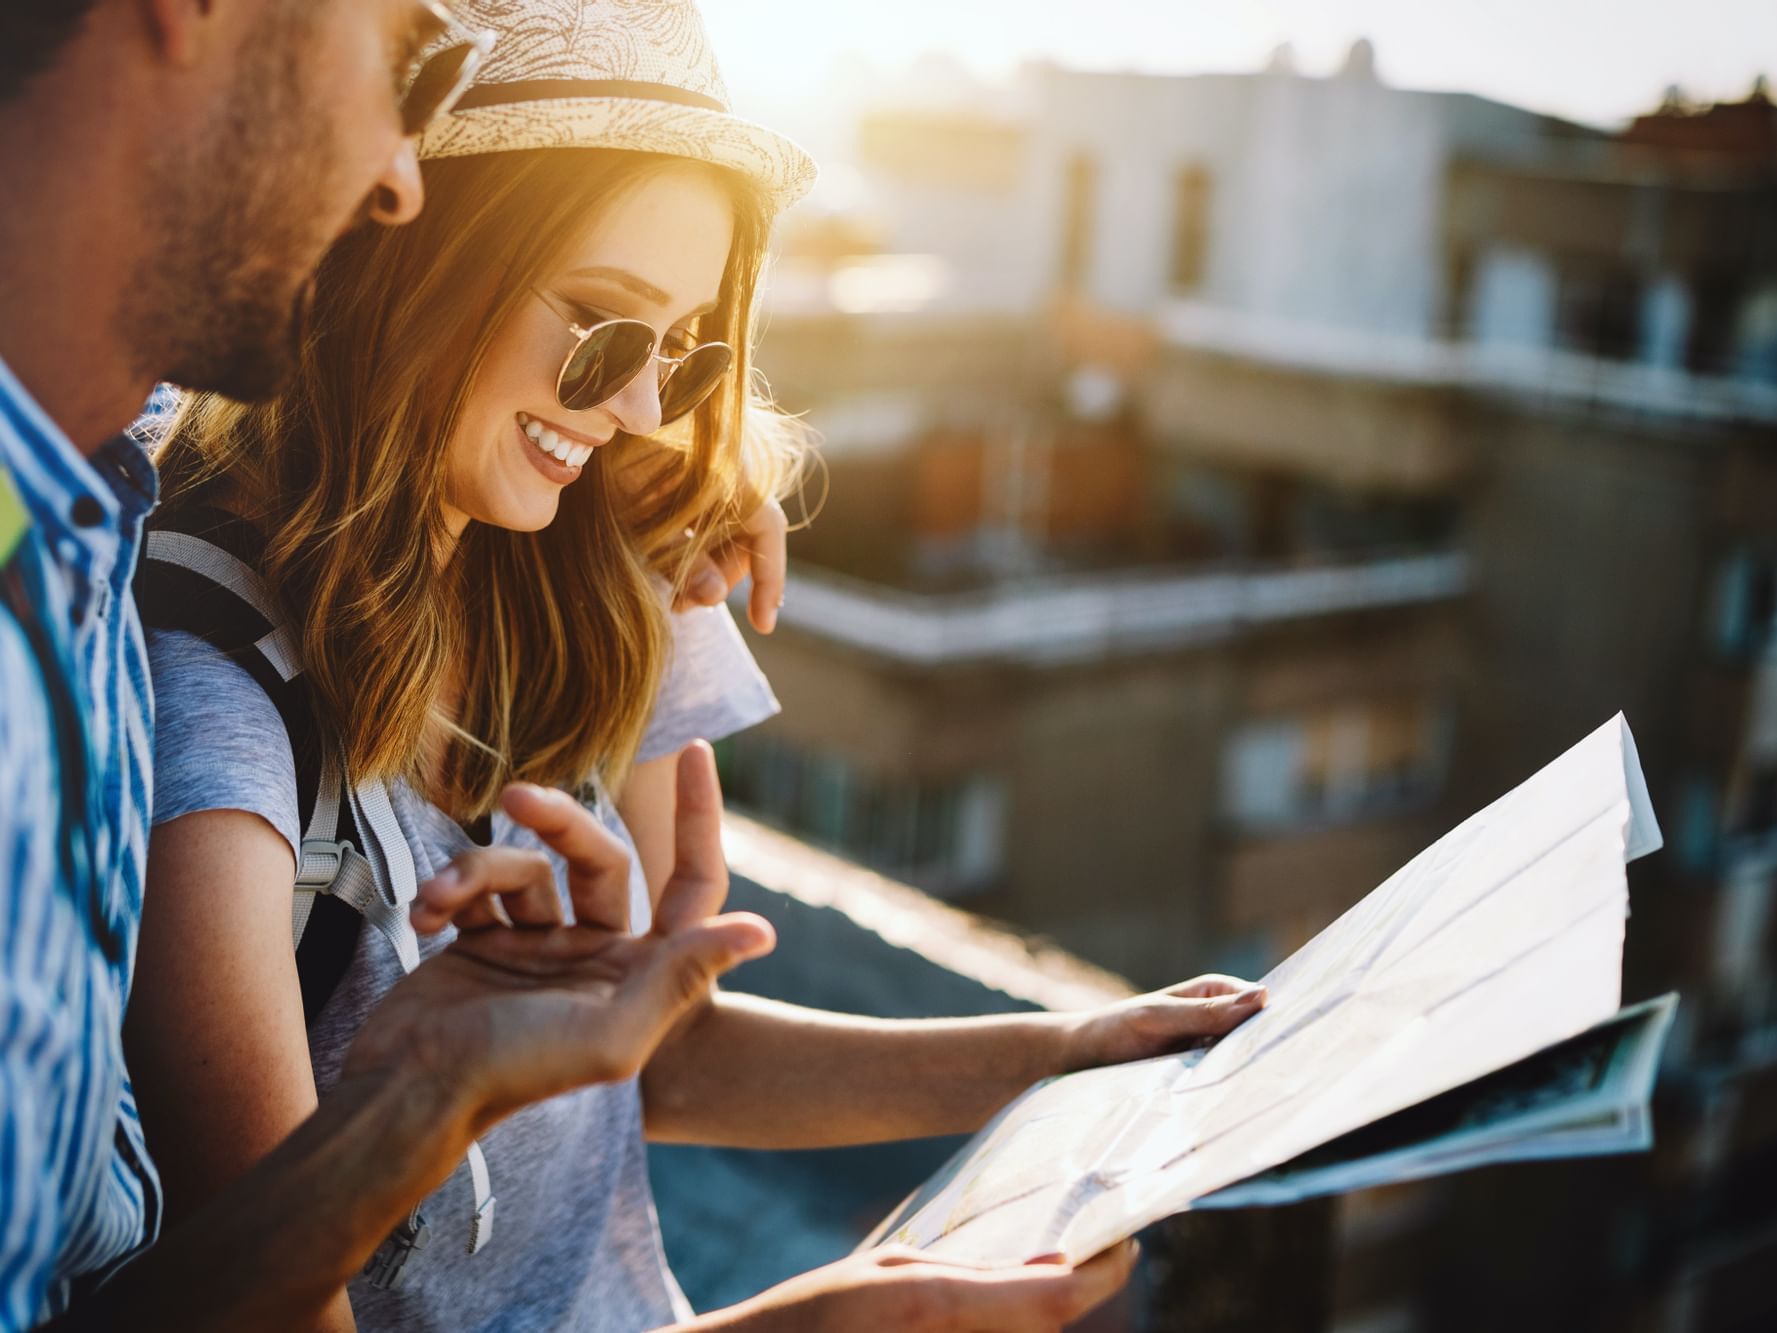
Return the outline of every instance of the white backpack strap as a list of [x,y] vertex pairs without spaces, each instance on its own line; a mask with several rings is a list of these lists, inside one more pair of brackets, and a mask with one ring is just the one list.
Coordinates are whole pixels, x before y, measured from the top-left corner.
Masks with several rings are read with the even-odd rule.
[[[367,845],[362,851],[332,838],[338,829],[340,795],[345,789],[336,752],[330,750],[324,762],[315,808],[302,845],[303,857],[296,884],[293,931],[298,944],[316,893],[324,892],[343,901],[383,934],[395,951],[406,973],[419,966],[418,941],[408,913],[417,894],[417,874],[408,843],[396,817],[385,784],[378,780],[355,783],[349,794],[356,823]],[[485,1155],[478,1141],[471,1141],[467,1154],[475,1205],[466,1252],[476,1254],[491,1240],[496,1200]]]
[[479,1141],[472,1141],[467,1154],[475,1200],[475,1211],[472,1219],[467,1254],[477,1254],[492,1238],[496,1197],[492,1194],[489,1170]]
[[315,803],[308,826],[304,831],[293,899],[293,944],[299,948],[317,893],[331,893],[344,868],[344,856],[348,852],[356,853],[349,842],[343,843],[334,840],[338,829],[339,796],[342,785],[341,770],[337,753],[329,746],[322,761]]
[[369,861],[369,895],[359,900],[362,890],[354,883],[351,905],[383,933],[397,953],[405,971],[410,972],[419,965],[418,941],[408,914],[417,895],[417,875],[410,848],[394,814],[386,787],[379,779],[354,784],[350,796],[358,828],[367,845],[363,850]]
[[360,850],[348,842],[336,841],[343,784],[338,756],[331,748],[323,760],[315,807],[303,839],[293,902],[293,939],[299,947],[318,892],[340,899],[380,931],[393,947],[405,971],[410,972],[419,964],[418,942],[409,917],[410,906],[417,894],[417,879],[410,849],[394,815],[385,786],[379,780],[357,784],[349,798],[367,846]]
[[301,673],[301,657],[295,640],[282,622],[274,600],[259,573],[229,551],[199,536],[159,528],[147,534],[143,557],[184,568],[230,590],[274,628],[253,644],[286,683]]
[[149,531],[145,541],[144,554],[147,559],[158,560],[185,568],[229,589],[254,608],[265,621],[273,625],[281,624],[281,617],[267,586],[257,571],[234,555],[216,544],[194,535],[162,529]]

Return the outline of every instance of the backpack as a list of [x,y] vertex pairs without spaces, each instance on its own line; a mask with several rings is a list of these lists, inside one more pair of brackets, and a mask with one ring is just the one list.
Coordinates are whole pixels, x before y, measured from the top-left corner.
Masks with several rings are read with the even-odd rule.
[[[296,770],[301,841],[292,908],[292,931],[306,1024],[311,1030],[355,955],[360,931],[366,924],[382,932],[409,973],[419,964],[418,945],[408,914],[418,886],[411,852],[396,819],[387,787],[381,780],[352,781],[339,743],[320,726],[312,690],[303,677],[298,645],[261,574],[265,540],[252,523],[214,506],[192,505],[151,521],[134,587],[144,626],[194,633],[242,667],[269,696],[289,736]],[[375,1254],[364,1272],[377,1287],[398,1288],[405,1259],[428,1243],[429,1229],[418,1208]],[[472,1141],[468,1154],[475,1200],[467,1253],[478,1253],[491,1238],[495,1201],[480,1143]]]

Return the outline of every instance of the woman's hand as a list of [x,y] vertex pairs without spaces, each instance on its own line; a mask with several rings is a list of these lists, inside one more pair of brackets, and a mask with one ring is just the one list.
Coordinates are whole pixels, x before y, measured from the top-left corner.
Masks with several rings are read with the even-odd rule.
[[1068,1017],[1062,1058],[1068,1071],[1140,1060],[1180,1050],[1200,1039],[1222,1036],[1261,1009],[1269,998],[1263,986],[1225,975],[1207,974],[1168,988]]
[[740,1305],[711,1313],[680,1327],[688,1333],[849,1333],[859,1329],[882,1329],[905,1333],[1057,1332],[1112,1297],[1129,1279],[1139,1249],[1129,1240],[1076,1267],[1058,1261],[985,1269],[943,1261],[897,1245],[857,1254],[789,1280]]
[[771,634],[784,596],[787,562],[787,517],[777,500],[768,500],[755,510],[735,536],[699,559],[674,610],[720,604],[744,578],[751,576],[752,586],[748,601],[748,620],[759,633]]
[[539,853],[503,848],[477,849],[455,859],[448,870],[423,884],[412,913],[416,929],[431,934],[454,922],[461,933],[448,949],[423,963],[381,1000],[354,1041],[346,1062],[350,1073],[411,1060],[460,1088],[477,1129],[529,1102],[589,1083],[636,1075],[675,1023],[707,998],[716,976],[771,949],[776,940],[769,923],[747,912],[716,915],[727,889],[713,757],[706,744],[688,748],[680,760],[678,837],[674,870],[648,934],[628,934],[626,851],[592,814],[566,794],[519,783],[502,797],[508,815],[535,831],[566,861],[575,924],[565,922],[550,863]]

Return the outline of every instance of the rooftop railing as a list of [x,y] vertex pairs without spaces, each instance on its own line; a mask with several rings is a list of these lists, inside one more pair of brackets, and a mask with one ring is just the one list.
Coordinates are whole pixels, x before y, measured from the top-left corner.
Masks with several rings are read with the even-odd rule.
[[1155,317],[1160,334],[1169,345],[1329,375],[1485,393],[1506,393],[1576,407],[1594,407],[1705,422],[1777,423],[1777,385],[1752,379],[1696,374],[1683,369],[1610,359],[1551,347],[1447,341],[1406,334],[1381,333],[1240,312],[1194,301],[1175,301]]
[[1005,583],[977,592],[924,596],[803,567],[793,578],[781,619],[787,626],[909,665],[930,666],[992,661],[1063,663],[1226,640],[1249,627],[1357,611],[1451,601],[1469,586],[1469,560],[1461,552],[1439,551],[1314,566],[1164,574],[1132,573],[1054,576]]

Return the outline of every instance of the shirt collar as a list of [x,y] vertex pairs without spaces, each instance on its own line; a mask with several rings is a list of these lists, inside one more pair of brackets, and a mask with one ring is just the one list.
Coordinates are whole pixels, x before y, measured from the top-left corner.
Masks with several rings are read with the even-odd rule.
[[158,495],[154,468],[140,442],[127,432],[104,445],[88,458],[47,414],[4,362],[0,359],[0,460],[12,475],[24,504],[53,558],[96,582],[106,582],[119,564],[120,543],[132,540]]

